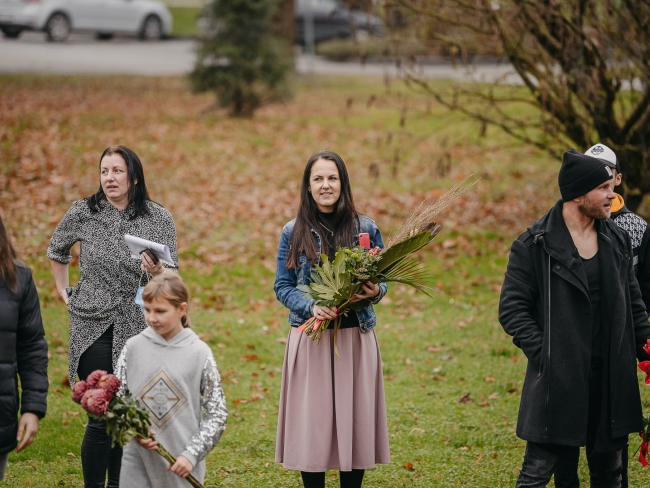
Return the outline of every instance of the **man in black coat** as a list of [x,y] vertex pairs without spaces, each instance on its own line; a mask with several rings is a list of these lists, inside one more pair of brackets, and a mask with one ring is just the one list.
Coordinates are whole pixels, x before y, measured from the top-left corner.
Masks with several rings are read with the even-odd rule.
[[621,456],[629,434],[642,431],[642,411],[637,376],[636,359],[650,359],[642,349],[650,335],[650,326],[634,271],[630,238],[609,219],[611,203],[614,199],[612,171],[604,162],[571,149],[565,153],[559,176],[559,184],[562,197],[548,213],[536,222],[513,243],[500,299],[499,319],[504,329],[528,358],[528,362],[517,426],[517,436],[528,441],[522,469],[517,482],[517,487],[544,487],[550,481],[559,459],[577,466],[580,446],[586,446],[592,486],[617,488],[621,486]]
[[[31,272],[23,263],[15,261],[15,269],[16,281],[15,290],[0,277],[0,481],[3,478],[9,452],[16,448],[18,452],[27,447],[33,440],[37,432],[39,421],[46,413],[48,382],[47,372],[48,360],[48,347],[44,335],[38,296]],[[19,376],[22,393],[19,397],[17,376]],[[4,230],[0,220],[0,232]],[[19,406],[21,414],[18,420]]]

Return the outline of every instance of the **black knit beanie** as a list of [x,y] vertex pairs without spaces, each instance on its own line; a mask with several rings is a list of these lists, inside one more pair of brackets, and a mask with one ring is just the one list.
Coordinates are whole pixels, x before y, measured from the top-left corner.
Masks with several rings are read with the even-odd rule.
[[611,170],[604,162],[596,158],[582,154],[574,149],[570,149],[564,153],[561,167],[558,178],[558,181],[563,202],[564,201],[569,201],[584,195],[597,187],[603,183],[613,178]]

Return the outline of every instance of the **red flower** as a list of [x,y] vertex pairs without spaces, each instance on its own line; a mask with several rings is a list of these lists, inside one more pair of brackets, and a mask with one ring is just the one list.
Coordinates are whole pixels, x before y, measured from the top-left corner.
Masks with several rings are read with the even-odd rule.
[[81,400],[81,405],[87,412],[96,416],[101,416],[105,414],[108,406],[113,396],[105,390],[101,389],[89,389],[84,394]]
[[372,249],[367,252],[371,255],[372,255],[376,256],[380,254],[381,249],[378,247],[376,247]]
[[87,390],[87,383],[84,381],[77,381],[73,387],[71,394],[73,401],[79,404],[81,403],[81,400],[84,394]]
[[646,344],[643,347],[644,351],[648,354],[650,354],[650,339],[648,339]]
[[644,440],[641,445],[640,448],[639,460],[643,467],[645,467],[649,464],[646,458],[648,454],[648,446],[649,442],[645,440],[645,436],[642,432],[640,435],[643,440],[644,438]]
[[639,363],[638,368],[642,371],[647,374],[645,381],[646,384],[650,384],[650,361],[643,361]]
[[97,382],[97,387],[102,389],[108,392],[111,396],[111,398],[117,393],[121,385],[121,381],[113,374],[104,374]]
[[107,374],[107,372],[102,370],[95,370],[87,377],[86,381],[88,389],[93,389],[97,388],[97,383],[100,379],[103,376]]

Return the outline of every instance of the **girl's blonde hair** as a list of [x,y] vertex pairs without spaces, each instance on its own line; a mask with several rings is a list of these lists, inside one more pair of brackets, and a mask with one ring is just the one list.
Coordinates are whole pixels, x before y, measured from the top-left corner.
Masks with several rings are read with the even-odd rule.
[[[178,309],[183,302],[187,303],[189,308],[189,290],[181,277],[174,273],[163,273],[151,279],[143,291],[142,296],[144,302],[150,302],[157,298],[161,298],[168,301]],[[189,328],[191,325],[187,313],[181,317],[181,323],[184,328]]]

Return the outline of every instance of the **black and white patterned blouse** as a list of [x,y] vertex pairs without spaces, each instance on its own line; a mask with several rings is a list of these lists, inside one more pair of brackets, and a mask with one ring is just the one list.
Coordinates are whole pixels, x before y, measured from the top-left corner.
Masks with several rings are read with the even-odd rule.
[[[70,249],[78,240],[81,244],[79,262],[81,277],[69,300],[68,309],[70,316],[69,374],[70,384],[74,383],[80,355],[91,345],[113,324],[113,364],[114,368],[126,341],[146,327],[142,310],[134,302],[141,276],[140,260],[133,259],[124,239],[124,235],[128,234],[167,245],[174,262],[173,266],[164,262],[165,267],[177,269],[178,265],[176,232],[171,213],[161,206],[151,201],[147,202],[149,213],[129,220],[135,209],[131,206],[121,211],[105,200],[98,202],[98,212],[92,213],[85,199],[74,202],[56,228],[47,251],[48,258],[66,264],[72,260]],[[143,276],[143,285],[147,282]]]

